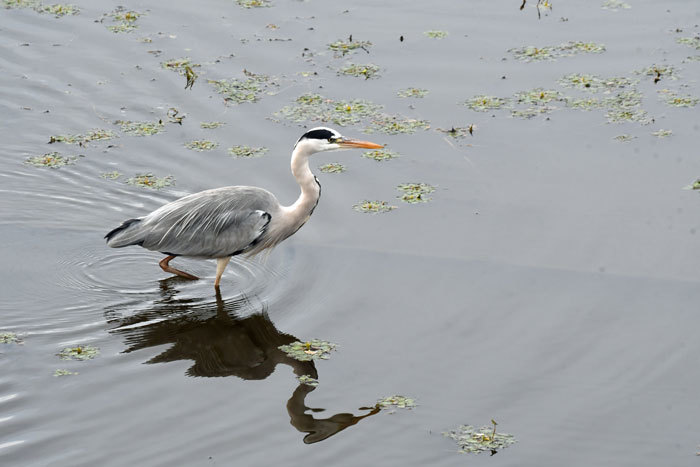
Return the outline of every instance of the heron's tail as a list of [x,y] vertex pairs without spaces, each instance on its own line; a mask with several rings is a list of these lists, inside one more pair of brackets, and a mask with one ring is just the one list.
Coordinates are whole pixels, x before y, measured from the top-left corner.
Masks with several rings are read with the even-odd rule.
[[141,221],[141,219],[135,218],[133,219],[129,219],[125,221],[118,227],[106,234],[104,238],[107,239],[107,245],[114,248],[118,248],[143,243],[139,229],[136,228]]

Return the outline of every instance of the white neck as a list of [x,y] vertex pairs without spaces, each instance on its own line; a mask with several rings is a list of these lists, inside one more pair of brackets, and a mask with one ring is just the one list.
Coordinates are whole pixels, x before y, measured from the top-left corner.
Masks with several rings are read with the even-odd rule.
[[309,167],[309,157],[311,154],[310,147],[300,142],[293,151],[291,161],[291,171],[301,188],[301,192],[299,197],[295,203],[285,209],[290,217],[295,220],[302,223],[306,221],[317,204],[320,197],[320,187]]

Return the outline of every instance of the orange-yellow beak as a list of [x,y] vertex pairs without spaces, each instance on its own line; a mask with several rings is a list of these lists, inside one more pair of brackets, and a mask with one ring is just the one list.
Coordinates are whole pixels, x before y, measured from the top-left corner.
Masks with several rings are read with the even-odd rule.
[[344,138],[335,142],[340,146],[344,148],[361,148],[376,149],[380,149],[385,146],[371,142]]

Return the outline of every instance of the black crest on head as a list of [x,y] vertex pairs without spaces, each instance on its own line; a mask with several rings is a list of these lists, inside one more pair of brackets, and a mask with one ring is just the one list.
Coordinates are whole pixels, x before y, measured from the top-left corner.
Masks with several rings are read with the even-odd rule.
[[316,139],[327,140],[331,138],[337,136],[333,132],[327,129],[314,129],[305,133],[300,139]]

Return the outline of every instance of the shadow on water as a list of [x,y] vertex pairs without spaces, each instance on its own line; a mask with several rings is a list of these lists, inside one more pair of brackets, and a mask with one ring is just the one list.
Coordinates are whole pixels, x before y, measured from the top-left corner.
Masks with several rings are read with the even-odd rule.
[[[259,305],[259,310],[245,317],[238,316],[256,306],[247,297],[240,297],[224,301],[218,291],[215,302],[203,302],[197,299],[176,298],[178,291],[173,287],[183,280],[175,277],[160,281],[160,299],[155,301],[151,307],[128,316],[122,314],[122,306],[108,308],[104,314],[109,324],[116,326],[109,332],[122,336],[127,346],[126,353],[151,347],[171,344],[168,349],[144,363],[150,364],[189,360],[195,363],[185,372],[190,377],[220,377],[235,376],[245,380],[262,380],[272,374],[279,363],[290,366],[296,376],[308,375],[318,380],[318,373],[313,361],[301,362],[290,357],[278,347],[298,340],[295,336],[279,332],[269,318],[265,305]],[[306,407],[305,398],[317,387],[300,383],[286,404],[291,424],[302,433],[307,433],[303,440],[307,444],[315,443],[326,439],[370,416],[376,414],[381,410],[378,405],[359,409],[370,411],[363,415],[354,415],[350,413],[339,413],[327,418],[317,418],[306,411],[317,413],[326,409]]]

